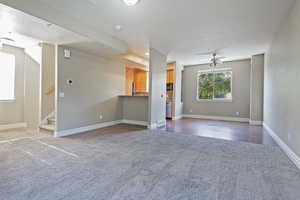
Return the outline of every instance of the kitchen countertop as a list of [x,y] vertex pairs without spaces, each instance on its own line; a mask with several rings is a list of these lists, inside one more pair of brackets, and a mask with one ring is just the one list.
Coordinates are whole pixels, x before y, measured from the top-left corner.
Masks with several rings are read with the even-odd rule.
[[119,95],[119,97],[150,97],[147,95]]

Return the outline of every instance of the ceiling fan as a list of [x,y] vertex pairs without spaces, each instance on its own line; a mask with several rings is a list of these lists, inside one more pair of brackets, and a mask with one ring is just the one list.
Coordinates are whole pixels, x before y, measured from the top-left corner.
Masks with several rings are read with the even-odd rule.
[[220,49],[216,49],[216,50],[204,53],[200,53],[195,55],[208,56],[212,56],[212,58],[210,60],[210,65],[213,69],[214,68],[218,65],[221,64],[223,64],[222,58],[223,59],[227,58],[223,56],[217,56],[219,53]]

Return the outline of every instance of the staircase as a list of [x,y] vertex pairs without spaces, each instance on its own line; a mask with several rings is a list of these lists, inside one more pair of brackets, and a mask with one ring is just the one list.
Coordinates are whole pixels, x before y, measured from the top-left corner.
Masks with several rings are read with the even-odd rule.
[[[40,128],[41,129],[49,131],[54,132],[56,128],[56,124],[55,113],[54,110],[51,114],[50,112],[49,115],[43,119],[41,123]],[[54,91],[55,93],[55,85],[51,85],[51,86],[44,91],[43,90],[43,95],[48,96],[47,98],[50,98],[50,95],[53,95]],[[53,98],[51,96],[51,98],[54,102],[54,95]]]
[[47,123],[45,124],[40,125],[40,128],[46,130],[54,132],[55,130],[56,121],[55,117],[50,117],[47,119]]

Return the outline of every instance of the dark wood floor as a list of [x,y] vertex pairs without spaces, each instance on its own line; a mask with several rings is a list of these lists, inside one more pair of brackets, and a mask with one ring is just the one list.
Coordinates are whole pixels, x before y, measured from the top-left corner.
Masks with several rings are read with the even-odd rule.
[[272,145],[276,146],[277,145],[272,138],[262,126],[252,126],[247,123],[232,122],[218,121],[209,120],[193,119],[189,119],[186,118],[174,121],[170,120],[167,120],[167,126],[159,129],[166,130],[170,132],[178,132],[189,135],[194,135],[222,139],[234,141],[239,141],[252,143],[259,144]]
[[[175,120],[177,121],[168,120],[166,127],[158,128],[161,130],[165,130],[171,132],[175,132],[188,135],[193,135],[227,140],[247,142],[251,143],[278,146],[272,138],[262,126],[251,126],[247,123],[230,122],[220,121],[207,120],[195,119],[190,119],[184,118],[186,119]],[[146,129],[142,126],[138,126],[123,124],[87,132],[86,134],[80,134],[69,137],[82,137],[83,140],[89,137],[94,137],[100,134],[103,135],[112,135],[125,133],[137,131]],[[13,139],[20,137],[24,137],[24,134],[30,134],[34,136],[38,135],[37,133],[23,130],[16,130],[1,132],[0,139],[6,140]]]

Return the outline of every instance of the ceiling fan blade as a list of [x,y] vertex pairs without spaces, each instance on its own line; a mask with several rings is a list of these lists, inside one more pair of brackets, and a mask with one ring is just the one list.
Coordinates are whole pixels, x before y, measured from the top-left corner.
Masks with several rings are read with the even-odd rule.
[[217,54],[220,54],[221,52],[224,48],[217,48],[217,50],[216,48],[214,52]]
[[207,55],[220,54],[221,50],[225,49],[223,48],[218,48],[216,49],[211,51],[200,53],[195,54],[197,55]]
[[216,50],[212,51],[211,51],[200,53],[195,54],[197,55],[210,55],[210,56],[216,53]]
[[216,57],[216,59],[225,59],[227,57],[224,56],[220,56],[222,57]]
[[210,52],[206,52],[208,53],[197,53],[194,55],[205,56],[209,56],[213,54]]

